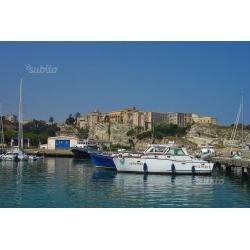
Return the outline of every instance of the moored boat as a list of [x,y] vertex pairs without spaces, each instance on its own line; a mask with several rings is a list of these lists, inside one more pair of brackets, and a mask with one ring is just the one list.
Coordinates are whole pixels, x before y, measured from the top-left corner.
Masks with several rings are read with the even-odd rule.
[[204,160],[205,160],[210,157],[214,156],[216,152],[215,151],[215,147],[211,145],[203,145],[201,149],[201,151],[199,155],[198,153],[199,158],[203,159]]
[[165,153],[163,152],[169,147],[168,143],[167,145],[149,144],[147,149],[144,152],[140,153],[135,153],[129,152],[125,150],[118,150],[118,153],[110,155],[97,154],[95,153],[90,154],[91,156],[91,160],[93,164],[94,165],[98,168],[103,168],[116,169],[115,162],[114,164],[113,157],[117,156],[128,157],[128,156],[133,157],[139,157],[143,155],[149,155],[153,154],[158,155]]
[[26,161],[28,160],[28,156],[23,150],[23,140],[24,142],[23,133],[23,122],[22,103],[22,78],[20,81],[20,87],[19,106],[19,114],[18,137],[18,146],[13,147],[12,149],[5,154],[3,155],[1,155],[1,160],[10,161],[16,161],[14,162],[22,161]]
[[134,157],[128,156],[128,157],[120,155],[113,158],[116,168],[118,172],[132,172],[141,173],[148,174],[146,173],[165,174],[211,174],[214,164],[196,158],[188,154],[185,148],[179,148],[175,146],[172,146],[165,149],[165,151],[160,154],[145,154],[140,156]]
[[90,153],[92,163],[97,167],[95,168],[102,168],[115,170],[116,169],[113,159],[114,158],[110,155],[102,155],[94,153],[92,153],[91,155]]
[[78,142],[78,143],[71,151],[73,154],[75,158],[80,159],[90,159],[90,154],[93,153],[99,153],[98,145],[92,140],[82,140]]
[[13,147],[12,149],[5,154],[3,155],[1,155],[1,160],[8,161],[27,161],[28,159],[28,155],[21,150],[20,151],[19,147]]

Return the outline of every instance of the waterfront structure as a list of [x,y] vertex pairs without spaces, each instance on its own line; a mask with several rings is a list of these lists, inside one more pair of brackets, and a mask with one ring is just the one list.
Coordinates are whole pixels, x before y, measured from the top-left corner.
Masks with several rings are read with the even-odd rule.
[[48,150],[63,149],[68,149],[72,148],[76,146],[78,142],[78,138],[77,137],[63,136],[58,136],[56,137],[49,137],[48,139],[47,148]]

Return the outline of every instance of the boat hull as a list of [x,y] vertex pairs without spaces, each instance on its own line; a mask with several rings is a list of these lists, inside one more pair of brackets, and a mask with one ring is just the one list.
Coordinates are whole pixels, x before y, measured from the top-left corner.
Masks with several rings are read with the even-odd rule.
[[92,153],[87,150],[82,148],[75,148],[70,151],[73,153],[73,154],[75,158],[80,159],[90,159],[90,154]]
[[[14,156],[7,156],[3,155],[1,158],[2,161],[17,161],[16,157]],[[28,156],[18,156],[18,161],[28,161]]]
[[103,168],[115,170],[116,169],[112,156],[104,155],[94,154],[90,154],[92,163],[97,167],[95,168]]
[[198,174],[196,175],[205,174],[211,174],[213,169],[213,163],[210,163],[202,161],[193,161],[187,162],[181,161],[177,161],[165,159],[159,159],[149,158],[145,159],[139,158],[123,158],[115,157],[114,160],[115,165],[118,172],[128,172],[141,173],[148,174],[146,173],[159,174]]

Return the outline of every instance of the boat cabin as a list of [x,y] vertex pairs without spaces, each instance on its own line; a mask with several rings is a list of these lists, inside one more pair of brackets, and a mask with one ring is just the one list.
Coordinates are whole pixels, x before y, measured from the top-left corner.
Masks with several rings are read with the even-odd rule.
[[204,145],[203,147],[202,145],[201,152],[203,154],[210,154],[208,153],[213,154],[215,153],[215,147],[210,145]]
[[88,147],[93,148],[97,148],[97,143],[93,140],[87,139],[89,140],[82,140],[78,141],[78,145],[77,143],[76,147],[81,148],[90,148]]
[[144,154],[164,154],[164,153],[169,147],[169,145],[165,145],[159,144],[160,145],[154,144],[150,144],[152,145],[149,145],[147,149],[144,152]]
[[188,154],[185,148],[181,148],[176,146],[164,145],[149,145],[149,147],[145,150],[144,154],[148,155],[149,154],[158,154],[165,155],[182,156],[187,156]]
[[167,155],[178,156],[188,156],[188,154],[185,148],[171,147],[170,147],[163,153]]

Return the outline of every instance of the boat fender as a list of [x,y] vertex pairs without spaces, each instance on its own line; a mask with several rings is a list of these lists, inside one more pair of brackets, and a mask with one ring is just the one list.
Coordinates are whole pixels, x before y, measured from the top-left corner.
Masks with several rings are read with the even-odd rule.
[[192,173],[195,174],[195,166],[192,166]]
[[148,171],[148,167],[146,163],[143,164],[143,169],[144,173],[147,173]]
[[123,155],[121,154],[119,154],[118,157],[119,158],[123,159]]
[[175,174],[176,173],[176,169],[174,164],[172,164],[171,167],[172,174]]

